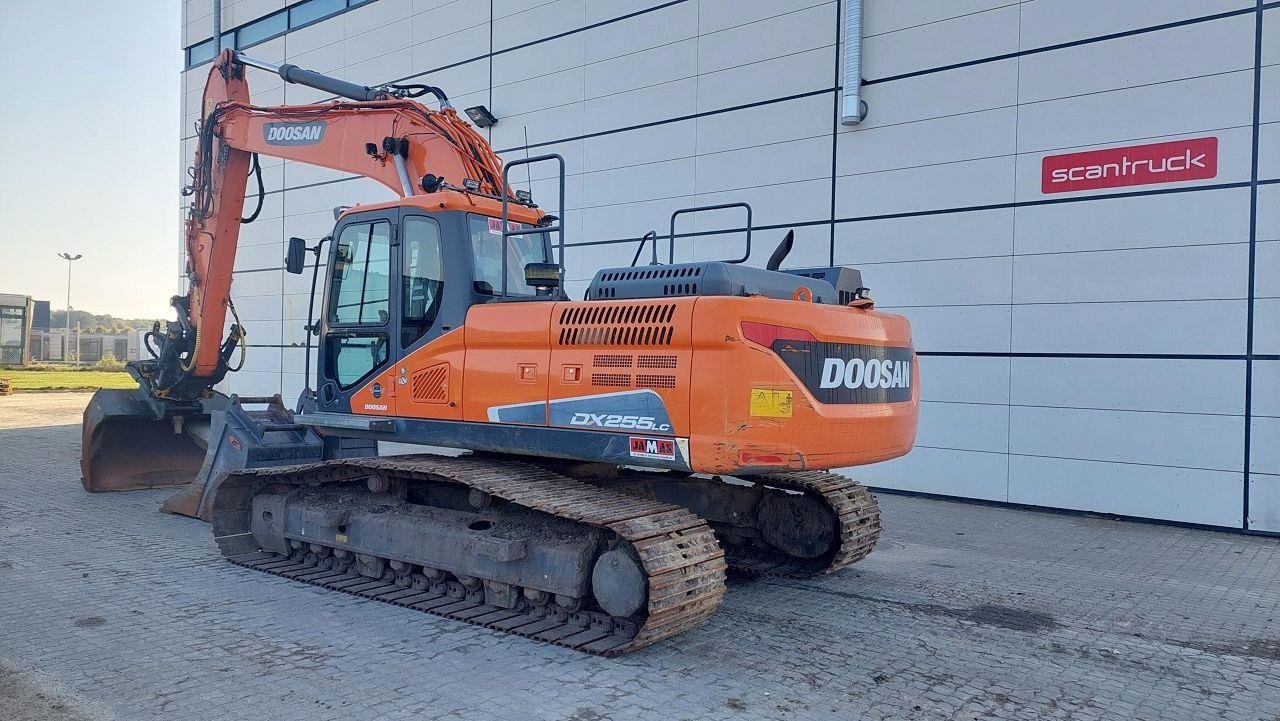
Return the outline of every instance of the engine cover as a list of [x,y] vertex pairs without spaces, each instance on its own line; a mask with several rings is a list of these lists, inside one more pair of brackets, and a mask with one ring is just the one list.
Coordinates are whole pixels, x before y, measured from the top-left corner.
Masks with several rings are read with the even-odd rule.
[[604,269],[597,272],[588,289],[587,300],[614,300],[695,296],[759,296],[784,300],[794,299],[798,288],[807,288],[814,302],[828,304],[844,304],[850,301],[861,283],[860,272],[850,268],[818,268],[776,271],[719,261]]

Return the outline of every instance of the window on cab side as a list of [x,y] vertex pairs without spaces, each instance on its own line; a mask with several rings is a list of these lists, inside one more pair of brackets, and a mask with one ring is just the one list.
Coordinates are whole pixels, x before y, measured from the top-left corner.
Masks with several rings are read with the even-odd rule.
[[441,255],[440,227],[434,219],[421,216],[410,216],[404,219],[401,266],[401,347],[406,348],[423,336],[431,327],[439,311],[444,283]]
[[[474,279],[477,292],[492,295],[502,295],[502,253],[503,239],[501,219],[475,215],[470,215],[469,222],[474,268]],[[535,295],[535,289],[526,284],[524,270],[526,264],[536,262],[549,262],[542,233],[507,236],[507,285],[506,292],[508,296],[531,297]],[[523,229],[530,226],[509,221],[511,229]]]

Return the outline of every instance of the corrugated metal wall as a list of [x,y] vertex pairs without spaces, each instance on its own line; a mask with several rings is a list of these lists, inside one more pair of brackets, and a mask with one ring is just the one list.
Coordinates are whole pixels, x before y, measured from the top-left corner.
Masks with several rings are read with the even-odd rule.
[[[758,264],[788,227],[797,231],[793,265],[834,262],[859,266],[880,305],[911,316],[922,358],[924,406],[918,449],[904,459],[856,471],[869,484],[946,494],[1228,526],[1254,529],[1280,531],[1280,6],[1245,0],[1167,0],[1157,3],[1068,0],[865,1],[863,70],[870,115],[856,128],[839,125],[839,4],[812,0],[454,0],[378,0],[252,48],[252,56],[297,64],[368,85],[417,75],[447,90],[459,108],[484,103],[501,119],[490,139],[507,158],[557,151],[569,161],[569,243],[637,237],[683,206],[745,199],[756,208]],[[234,391],[298,393],[308,280],[279,272],[286,237],[319,238],[332,227],[332,206],[389,197],[370,181],[263,159],[269,196],[260,220],[245,228],[235,284],[236,303],[250,330],[250,366],[231,380]],[[1197,137],[1218,138],[1217,176],[1188,182],[1044,194],[1041,159],[1063,153]],[[630,258],[631,244],[575,245],[567,259],[577,293],[596,267]],[[251,70],[256,103],[307,102],[318,94]],[[225,29],[285,7],[281,0],[224,2]],[[685,258],[729,256],[741,237],[704,235],[680,247]],[[212,32],[208,0],[188,0],[185,43],[194,44]],[[184,137],[198,112],[206,65],[185,73]],[[738,223],[729,216],[698,219],[699,231]],[[534,196],[552,198],[550,182],[534,175]]]

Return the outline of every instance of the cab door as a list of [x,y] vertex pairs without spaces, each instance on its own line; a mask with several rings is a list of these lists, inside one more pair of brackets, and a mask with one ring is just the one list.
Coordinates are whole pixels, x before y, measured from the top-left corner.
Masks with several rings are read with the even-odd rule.
[[396,415],[408,418],[456,420],[461,418],[464,354],[462,327],[470,297],[468,283],[445,278],[460,278],[459,264],[465,261],[465,253],[458,252],[459,243],[444,243],[444,238],[458,235],[459,213],[428,214],[412,207],[404,209],[401,221],[400,245],[396,255],[399,289],[396,297],[398,326],[397,360],[385,378],[385,385],[394,386]]
[[317,395],[319,409],[324,411],[385,414],[395,412],[390,390],[378,384],[370,386],[368,396],[353,402],[353,397],[372,378],[391,366],[394,343],[392,264],[397,218],[396,211],[364,213],[348,217],[335,231],[319,348],[320,379]]
[[321,385],[321,406],[341,412],[346,407],[353,413],[428,418],[460,417],[462,358],[461,339],[456,340],[456,353],[434,341],[462,324],[468,297],[465,284],[446,283],[448,254],[443,239],[448,229],[449,214],[433,215],[409,206],[392,215],[364,214],[341,227],[333,256],[335,271],[330,283],[323,369],[327,383]]

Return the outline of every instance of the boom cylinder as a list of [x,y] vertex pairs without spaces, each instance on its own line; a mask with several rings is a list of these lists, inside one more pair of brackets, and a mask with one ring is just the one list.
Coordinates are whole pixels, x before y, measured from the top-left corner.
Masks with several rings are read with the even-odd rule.
[[358,101],[370,101],[383,99],[387,96],[385,91],[355,84],[325,75],[290,64],[279,65],[259,60],[237,53],[235,59],[245,65],[275,73],[288,83],[298,84],[317,89],[338,96]]

